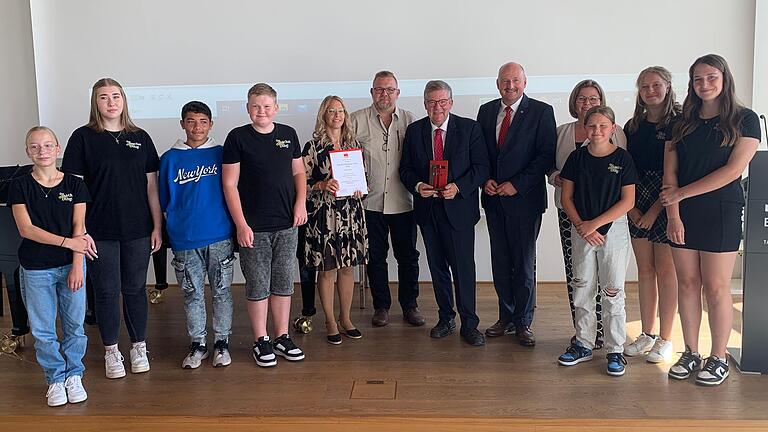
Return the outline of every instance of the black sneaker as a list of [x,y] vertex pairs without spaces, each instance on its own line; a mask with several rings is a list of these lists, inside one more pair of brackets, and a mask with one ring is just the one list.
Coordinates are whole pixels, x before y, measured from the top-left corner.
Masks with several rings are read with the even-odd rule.
[[721,359],[714,355],[707,358],[704,366],[697,376],[695,381],[697,385],[710,386],[716,386],[721,384],[729,375],[729,367],[725,359]]
[[288,334],[283,334],[277,338],[273,343],[273,348],[276,354],[281,356],[290,361],[299,361],[304,359],[305,355],[302,350],[295,345]]
[[691,374],[699,370],[701,366],[702,359],[700,354],[691,351],[690,347],[686,346],[686,349],[679,360],[671,367],[668,373],[669,377],[674,379],[683,380],[689,378]]
[[259,367],[271,367],[277,365],[277,358],[273,351],[272,344],[269,336],[264,336],[259,338],[257,342],[254,343],[252,351],[253,357]]

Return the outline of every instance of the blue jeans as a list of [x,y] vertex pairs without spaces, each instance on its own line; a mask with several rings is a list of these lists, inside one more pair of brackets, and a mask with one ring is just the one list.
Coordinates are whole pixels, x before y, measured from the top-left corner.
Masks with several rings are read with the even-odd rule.
[[228,239],[201,248],[181,251],[173,251],[174,257],[171,264],[175,271],[178,282],[184,295],[184,304],[187,321],[187,330],[192,343],[206,344],[206,330],[207,318],[205,300],[205,277],[207,272],[213,298],[213,329],[215,333],[215,340],[227,341],[231,333],[233,309],[233,302],[230,287],[233,279],[234,265],[235,260],[232,241]]
[[[82,376],[85,370],[82,360],[86,352],[87,340],[83,327],[86,303],[85,285],[73,293],[66,284],[71,265],[42,270],[27,270],[21,267],[20,276],[22,298],[27,308],[32,335],[34,336],[37,361],[44,371],[47,384],[62,382],[70,376]],[[62,342],[58,341],[56,325],[57,308],[61,324],[62,334]]]

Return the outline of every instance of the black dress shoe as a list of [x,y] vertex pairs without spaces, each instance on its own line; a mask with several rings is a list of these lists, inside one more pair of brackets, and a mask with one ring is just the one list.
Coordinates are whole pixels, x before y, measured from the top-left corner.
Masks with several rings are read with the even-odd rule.
[[513,334],[515,333],[515,327],[513,323],[506,323],[500,320],[485,330],[485,335],[489,337],[496,337]]
[[386,326],[389,322],[388,314],[388,310],[384,308],[380,308],[375,310],[375,312],[372,318],[372,325],[378,327]]
[[418,326],[423,326],[426,322],[423,316],[419,311],[418,307],[409,309],[403,311],[403,316],[405,321],[409,323],[410,325],[420,327]]
[[517,326],[516,329],[515,334],[518,339],[519,343],[524,346],[531,346],[529,347],[535,346],[536,341],[534,335],[528,326]]
[[483,334],[475,328],[474,329],[464,330],[461,331],[461,335],[462,339],[470,345],[475,346],[485,346],[485,338]]
[[430,337],[435,338],[442,338],[447,336],[455,331],[456,326],[454,318],[449,320],[439,320],[437,324],[430,330]]

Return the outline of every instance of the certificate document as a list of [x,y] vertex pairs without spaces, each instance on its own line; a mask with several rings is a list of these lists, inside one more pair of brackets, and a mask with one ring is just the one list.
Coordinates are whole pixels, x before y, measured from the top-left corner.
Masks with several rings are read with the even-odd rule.
[[368,190],[363,161],[363,153],[362,149],[352,149],[348,150],[334,150],[329,153],[331,164],[331,171],[333,179],[337,180],[339,184],[339,189],[336,193],[337,197],[351,196],[357,191],[367,194]]

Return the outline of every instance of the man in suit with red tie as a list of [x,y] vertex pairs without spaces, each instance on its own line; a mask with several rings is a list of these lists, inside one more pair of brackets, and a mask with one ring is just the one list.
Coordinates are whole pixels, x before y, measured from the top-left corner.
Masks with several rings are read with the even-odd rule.
[[486,216],[490,239],[492,272],[499,305],[499,317],[497,322],[485,331],[489,338],[514,333],[523,346],[535,346],[535,338],[531,328],[535,303],[535,269],[536,243],[541,223],[541,217],[547,206],[545,175],[554,165],[556,141],[556,126],[552,106],[524,95],[527,80],[523,67],[516,63],[507,63],[498,70],[497,86],[502,97],[481,105],[477,119],[482,128],[489,161],[490,177],[484,184],[481,200]]
[[[443,338],[455,330],[454,298],[451,283],[452,273],[456,307],[461,320],[461,336],[469,345],[480,346],[485,344],[485,338],[477,328],[480,322],[476,314],[474,246],[474,228],[480,217],[478,199],[479,189],[489,177],[488,157],[480,127],[474,120],[450,114],[453,102],[451,87],[443,81],[429,81],[424,90],[426,117],[409,125],[404,138],[400,172],[402,183],[414,196],[414,215],[423,237],[434,290],[439,309],[439,321],[431,330],[430,337]],[[440,190],[430,186],[430,161],[448,161],[447,184]]]

